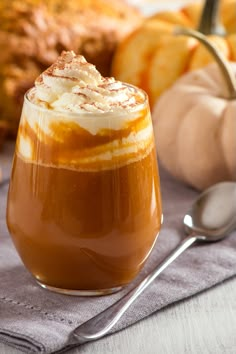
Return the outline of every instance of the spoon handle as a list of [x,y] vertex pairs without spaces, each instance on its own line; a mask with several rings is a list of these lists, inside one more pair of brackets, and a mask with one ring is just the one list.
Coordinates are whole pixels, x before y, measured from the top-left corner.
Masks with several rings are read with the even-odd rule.
[[137,298],[154,280],[158,275],[180,255],[198,239],[198,236],[190,235],[183,240],[158,266],[133,289],[130,291],[123,297],[115,303],[97,315],[81,325],[76,328],[73,332],[74,339],[76,339],[76,343],[83,343],[101,338],[110,331],[129,307]]

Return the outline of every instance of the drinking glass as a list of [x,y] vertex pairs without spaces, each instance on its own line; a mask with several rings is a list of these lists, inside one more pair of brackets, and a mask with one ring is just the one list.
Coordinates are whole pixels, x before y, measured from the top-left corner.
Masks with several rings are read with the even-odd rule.
[[160,187],[153,131],[147,95],[137,88],[129,86],[135,95],[139,95],[140,100],[131,110],[103,113],[80,113],[60,112],[35,104],[32,99],[35,89],[31,89],[25,96],[18,134],[8,195],[7,216],[7,224],[15,246],[25,266],[41,286],[52,291],[73,295],[99,295],[112,293],[120,289],[134,279],[143,266],[154,245],[161,227],[162,215]]

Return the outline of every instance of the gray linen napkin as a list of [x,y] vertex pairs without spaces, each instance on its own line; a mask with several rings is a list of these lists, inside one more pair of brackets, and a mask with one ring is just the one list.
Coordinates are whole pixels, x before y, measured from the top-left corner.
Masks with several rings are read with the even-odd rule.
[[[108,307],[122,296],[143,277],[178,244],[184,236],[182,221],[183,215],[189,208],[192,202],[197,197],[197,192],[178,183],[163,171],[161,171],[161,180],[164,214],[164,225],[151,255],[143,270],[133,283],[121,292],[110,296],[94,298],[71,297],[57,294],[41,289],[23,266],[15,250],[8,233],[5,222],[5,213],[7,185],[0,187],[0,341],[7,343],[26,352],[37,353],[49,353],[62,351],[71,347],[72,343],[70,335],[74,328]],[[231,236],[220,242],[212,244],[193,246],[182,255],[169,267],[164,271],[136,302],[121,319],[112,331],[116,331],[126,327],[162,308],[170,304],[190,296],[210,287],[236,274],[236,231]],[[5,152],[0,158],[0,163],[4,168],[4,175],[8,176],[12,154],[12,145]]]

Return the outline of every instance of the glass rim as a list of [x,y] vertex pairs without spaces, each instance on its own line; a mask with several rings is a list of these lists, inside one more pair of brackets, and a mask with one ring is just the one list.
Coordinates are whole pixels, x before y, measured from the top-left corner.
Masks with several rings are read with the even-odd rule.
[[50,109],[39,105],[35,103],[30,99],[29,95],[32,91],[36,90],[35,86],[32,87],[25,92],[24,97],[24,102],[25,102],[30,105],[35,109],[42,112],[45,112],[56,115],[65,115],[74,117],[83,116],[91,117],[92,116],[102,116],[104,117],[109,116],[116,115],[120,116],[125,114],[127,115],[129,114],[138,112],[147,106],[149,107],[149,99],[147,93],[142,89],[134,85],[122,82],[122,84],[132,89],[136,92],[140,92],[142,94],[143,100],[142,102],[137,104],[134,108],[129,108],[128,110],[124,109],[124,111],[120,110],[119,112],[113,111],[112,110],[105,112],[97,111],[99,112],[79,112],[61,111]]

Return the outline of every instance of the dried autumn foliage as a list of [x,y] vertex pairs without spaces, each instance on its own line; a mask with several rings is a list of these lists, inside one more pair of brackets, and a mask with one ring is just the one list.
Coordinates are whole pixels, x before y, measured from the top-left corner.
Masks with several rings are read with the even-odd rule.
[[8,130],[15,135],[18,124],[24,92],[32,86],[36,76],[53,62],[63,49],[72,50],[85,56],[87,60],[95,64],[104,75],[109,73],[113,53],[117,45],[125,35],[138,26],[143,19],[138,11],[120,0],[69,0],[65,1],[55,0],[1,0],[0,5],[0,95],[0,121],[7,122]]

